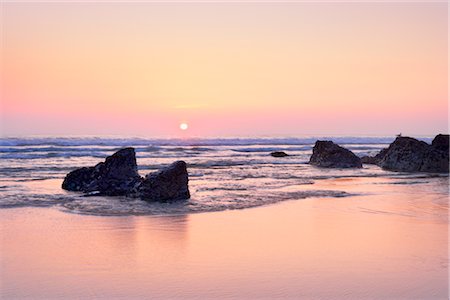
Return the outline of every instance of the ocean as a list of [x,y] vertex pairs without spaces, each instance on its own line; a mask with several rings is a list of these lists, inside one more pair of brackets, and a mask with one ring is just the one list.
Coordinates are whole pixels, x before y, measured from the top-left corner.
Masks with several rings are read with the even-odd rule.
[[[319,169],[308,164],[314,142],[318,139],[331,140],[349,149],[359,156],[374,155],[393,141],[394,137],[311,137],[289,138],[250,138],[170,139],[91,137],[40,137],[18,138],[0,138],[0,208],[23,207],[31,206],[54,207],[62,211],[81,214],[108,215],[166,215],[240,209],[266,205],[288,200],[298,200],[315,197],[325,197],[336,198],[352,196],[350,192],[338,188],[325,190],[314,187],[317,182],[332,178],[352,178],[356,177],[369,178],[380,177],[394,180],[391,184],[423,184],[427,188],[447,193],[447,188],[442,179],[448,177],[432,174],[411,174],[385,171],[376,166],[366,165],[361,169]],[[130,146],[136,149],[138,167],[141,175],[153,172],[177,160],[184,160],[188,164],[189,182],[191,200],[168,203],[148,203],[144,201],[122,197],[84,197],[79,193],[61,190],[61,184],[65,174],[79,167],[94,165],[121,148]],[[281,158],[270,157],[271,151],[285,151],[290,156]],[[422,139],[431,142],[431,137]]]

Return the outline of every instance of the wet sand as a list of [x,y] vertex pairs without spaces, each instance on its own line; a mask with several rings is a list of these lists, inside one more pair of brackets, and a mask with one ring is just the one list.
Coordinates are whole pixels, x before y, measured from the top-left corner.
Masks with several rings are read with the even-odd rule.
[[226,298],[249,299],[448,299],[448,209],[447,196],[441,192],[433,193],[418,184],[391,184],[387,178],[357,179],[323,180],[313,188],[338,189],[363,195],[341,198],[316,198],[288,201],[251,209],[173,216],[144,216],[102,217],[67,213],[54,208],[17,208],[0,210],[1,228],[1,299],[146,299],[170,298],[197,299]]

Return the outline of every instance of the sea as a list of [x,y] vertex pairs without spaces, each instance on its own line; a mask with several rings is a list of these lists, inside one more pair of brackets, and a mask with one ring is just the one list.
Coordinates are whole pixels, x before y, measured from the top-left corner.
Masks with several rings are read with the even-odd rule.
[[[52,207],[68,213],[108,216],[145,215],[171,215],[242,209],[266,205],[273,205],[282,201],[319,197],[338,198],[354,196],[353,192],[340,189],[328,189],[314,188],[319,181],[342,178],[385,178],[390,185],[424,185],[422,189],[448,196],[448,176],[437,174],[414,174],[386,171],[374,165],[366,165],[361,169],[321,169],[308,164],[316,140],[331,140],[361,156],[374,155],[391,143],[395,137],[275,137],[253,138],[177,138],[169,139],[83,136],[79,137],[0,137],[0,208],[5,209],[19,207]],[[139,172],[143,176],[164,167],[177,160],[183,160],[188,164],[190,200],[165,203],[152,203],[125,197],[85,197],[82,193],[63,191],[61,184],[66,174],[75,169],[96,164],[123,147],[135,147]],[[276,158],[269,154],[274,151],[285,151],[289,156]],[[420,137],[426,142],[430,143],[433,137]]]
[[[360,169],[321,169],[308,164],[316,140],[331,140],[361,156],[375,154],[390,144],[396,137],[338,137],[202,138],[166,139],[119,137],[3,137],[0,143],[0,299],[286,299],[448,299],[448,214],[449,176],[444,174],[408,173],[385,171],[375,165],[365,165]],[[65,191],[60,187],[65,175],[76,168],[95,165],[123,147],[135,147],[140,174],[144,176],[178,160],[184,160],[188,164],[190,199],[166,203],[150,202],[124,197],[86,197],[81,193]],[[290,156],[277,158],[269,155],[273,151],[284,151]],[[421,137],[430,143],[433,137]]]

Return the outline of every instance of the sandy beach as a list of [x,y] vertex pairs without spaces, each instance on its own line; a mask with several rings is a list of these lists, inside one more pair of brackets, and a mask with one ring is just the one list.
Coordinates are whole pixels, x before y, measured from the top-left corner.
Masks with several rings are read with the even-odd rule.
[[145,298],[162,299],[179,298],[188,299],[223,298],[244,299],[299,299],[448,299],[448,205],[445,193],[447,178],[432,179],[439,181],[435,194],[421,184],[391,184],[387,178],[347,178],[324,180],[314,185],[324,189],[339,189],[355,193],[365,191],[365,195],[339,198],[313,198],[290,201],[249,209],[170,216],[134,216],[112,217],[81,215],[63,212],[54,208],[14,208],[0,210],[2,225],[1,286],[2,299],[140,299]]

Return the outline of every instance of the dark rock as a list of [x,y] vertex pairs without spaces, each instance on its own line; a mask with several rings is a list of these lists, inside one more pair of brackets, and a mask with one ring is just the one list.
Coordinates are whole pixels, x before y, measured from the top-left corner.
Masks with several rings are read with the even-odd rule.
[[361,157],[361,162],[364,164],[373,164],[375,165],[379,162],[378,161],[375,157],[376,156],[365,156]]
[[188,186],[188,175],[185,161],[178,161],[163,169],[157,172],[149,174],[144,178],[140,177],[137,171],[136,156],[133,148],[125,148],[106,158],[105,162],[102,162],[93,167],[84,167],[73,171],[67,174],[62,184],[62,188],[71,191],[80,191],[84,192],[86,197],[106,195],[111,196],[125,196],[138,197],[144,200],[151,201],[166,201],[186,199],[190,198]]
[[133,148],[125,148],[118,151],[111,156],[107,157],[105,161],[98,164],[94,167],[84,167],[73,171],[66,175],[61,188],[72,191],[81,191],[86,193],[97,192],[104,195],[126,195],[135,185],[139,183],[141,179],[137,171],[135,152]]
[[62,184],[62,188],[66,190],[73,191],[84,191],[91,184],[94,179],[93,177],[94,167],[84,167],[77,169],[67,174]]
[[378,165],[385,155],[387,151],[387,148],[383,148],[379,153],[374,156],[365,156],[361,157],[361,160],[363,164],[373,164]]
[[167,167],[157,172],[148,174],[145,178],[129,196],[138,197],[143,200],[152,202],[155,201],[164,202],[176,200],[182,200],[190,198],[190,193],[188,187],[188,175],[185,161],[176,161]]
[[393,143],[391,143],[385,156],[380,163],[380,165],[383,169],[399,171],[415,172],[420,171],[423,160],[430,146],[426,143],[413,138],[398,136]]
[[276,152],[271,152],[270,155],[274,157],[284,157],[289,156],[289,155],[282,151],[274,151]]
[[422,141],[409,137],[397,137],[395,141],[391,143],[384,157],[379,164],[383,169],[394,171],[415,172],[425,172],[448,173],[449,169],[448,136],[447,137],[447,142],[444,135],[438,135],[433,141],[434,144],[430,145]]
[[438,150],[445,151],[449,152],[449,135],[438,134],[434,139],[433,138],[432,145],[433,147]]
[[449,155],[448,151],[442,151],[435,149],[431,149],[424,158],[422,165],[420,169],[421,172],[438,173],[449,173]]
[[361,159],[349,150],[339,146],[331,141],[316,141],[315,145],[313,149],[313,153],[310,159],[309,163],[316,166],[320,167],[329,168],[361,168],[362,166]]

